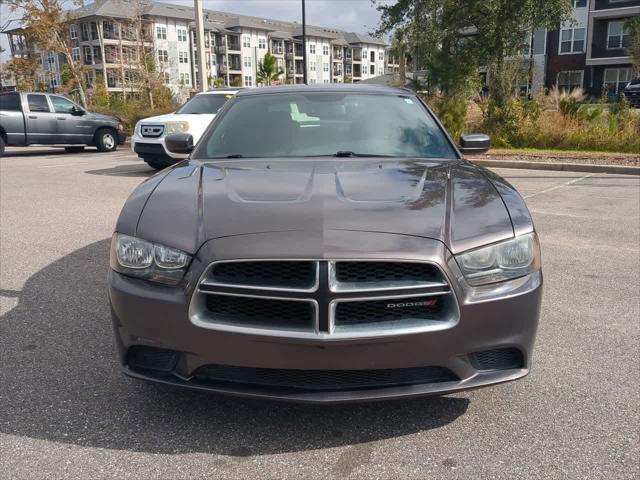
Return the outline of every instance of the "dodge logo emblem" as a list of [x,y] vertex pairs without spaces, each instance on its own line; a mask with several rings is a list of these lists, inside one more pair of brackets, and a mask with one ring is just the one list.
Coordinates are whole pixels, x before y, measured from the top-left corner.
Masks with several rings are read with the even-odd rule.
[[393,308],[404,308],[424,306],[427,307],[435,306],[437,303],[437,299],[430,299],[430,300],[414,302],[392,303],[387,304],[386,308],[392,309]]

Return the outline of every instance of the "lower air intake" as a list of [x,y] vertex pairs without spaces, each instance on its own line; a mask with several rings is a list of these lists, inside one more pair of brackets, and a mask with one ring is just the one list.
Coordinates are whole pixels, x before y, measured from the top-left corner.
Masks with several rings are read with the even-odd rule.
[[178,360],[178,353],[174,351],[151,347],[135,346],[129,349],[127,353],[127,365],[135,369],[141,369],[165,372],[169,372],[173,370]]
[[393,369],[363,370],[307,370],[255,368],[213,365],[208,365],[197,370],[195,374],[196,380],[204,382],[241,384],[249,386],[255,386],[296,390],[319,391],[329,391],[363,389],[454,381],[459,380],[454,374],[445,368],[437,367],[424,367]]
[[505,348],[472,353],[470,357],[472,365],[478,370],[488,371],[495,370],[519,369],[524,367],[524,360],[522,352],[520,350],[513,348]]

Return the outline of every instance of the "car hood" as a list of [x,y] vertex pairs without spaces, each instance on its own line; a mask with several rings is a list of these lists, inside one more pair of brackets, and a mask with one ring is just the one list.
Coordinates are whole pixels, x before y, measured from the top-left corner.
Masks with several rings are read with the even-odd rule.
[[498,191],[480,168],[466,162],[416,161],[380,161],[360,159],[347,161],[274,160],[270,161],[231,161],[216,163],[185,162],[170,170],[153,190],[138,220],[135,234],[143,238],[194,253],[205,241],[216,238],[270,232],[305,231],[321,232],[330,230],[387,233],[437,239],[443,242],[455,253],[489,243],[512,237],[514,232],[509,213]]
[[98,121],[103,122],[108,122],[116,124],[120,123],[120,120],[118,118],[111,116],[97,113],[89,112],[88,115],[87,119],[90,120]]

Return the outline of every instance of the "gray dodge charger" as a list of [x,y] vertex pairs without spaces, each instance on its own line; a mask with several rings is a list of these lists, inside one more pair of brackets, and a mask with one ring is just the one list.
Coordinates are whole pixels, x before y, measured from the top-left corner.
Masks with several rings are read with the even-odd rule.
[[519,379],[529,373],[541,302],[542,282],[539,245],[529,211],[515,188],[498,176],[465,160],[463,155],[486,151],[490,140],[485,135],[463,135],[458,147],[423,101],[409,90],[374,86],[329,85],[276,87],[244,90],[224,106],[195,147],[189,134],[167,136],[166,145],[173,153],[190,153],[190,158],[146,180],[133,192],[121,212],[112,241],[109,291],[115,334],[124,373],[136,378],[233,395],[304,402],[335,403],[449,393]]

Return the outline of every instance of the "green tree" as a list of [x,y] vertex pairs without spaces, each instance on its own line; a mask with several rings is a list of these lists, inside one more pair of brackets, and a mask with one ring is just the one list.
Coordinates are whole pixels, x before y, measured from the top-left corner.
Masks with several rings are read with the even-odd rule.
[[382,13],[377,33],[385,33],[399,27],[410,27],[416,62],[429,70],[431,83],[447,93],[467,92],[477,77],[479,67],[488,67],[491,76],[490,89],[493,101],[500,105],[506,104],[512,93],[509,89],[513,69],[505,67],[510,58],[521,56],[524,41],[528,33],[544,27],[555,28],[570,17],[572,10],[572,2],[567,0],[396,0],[392,3],[378,3],[378,10]]
[[631,37],[631,43],[628,49],[629,53],[632,58],[634,73],[635,76],[640,76],[640,15],[635,17],[632,17],[627,20],[625,26],[630,33]]
[[271,53],[267,52],[262,60],[258,62],[257,77],[257,84],[264,86],[271,85],[273,81],[278,80],[281,75],[284,74],[284,69],[277,66],[277,59]]

